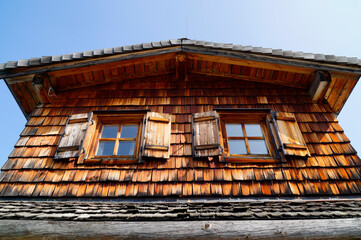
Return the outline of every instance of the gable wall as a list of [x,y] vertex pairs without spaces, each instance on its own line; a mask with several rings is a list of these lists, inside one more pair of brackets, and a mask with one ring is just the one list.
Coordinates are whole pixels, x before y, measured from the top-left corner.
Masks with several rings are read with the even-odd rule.
[[[192,74],[187,81],[177,81],[174,75],[167,75],[131,80],[57,93],[57,99],[51,104],[35,109],[20,138],[4,167],[0,177],[0,196],[59,197],[92,197],[201,196],[247,197],[252,196],[302,196],[360,194],[361,188],[360,173],[361,162],[327,104],[315,104],[311,102],[306,90],[230,79]],[[192,159],[191,138],[191,113],[210,111],[214,108],[270,108],[275,111],[295,113],[299,125],[312,156],[309,160],[290,159],[287,163],[261,164],[243,164],[210,162],[206,160]],[[122,109],[149,109],[153,112],[172,113],[171,157],[167,160],[149,159],[144,164],[124,165],[78,165],[73,161],[57,161],[53,159],[60,136],[64,129],[68,115],[99,110],[120,110]]]

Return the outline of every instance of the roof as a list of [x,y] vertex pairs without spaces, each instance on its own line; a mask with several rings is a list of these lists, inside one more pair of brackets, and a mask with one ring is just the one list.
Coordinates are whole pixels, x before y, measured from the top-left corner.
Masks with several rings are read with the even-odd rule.
[[68,220],[83,221],[93,221],[97,220],[106,221],[144,221],[155,220],[159,221],[220,220],[271,220],[310,219],[351,218],[361,217],[361,203],[360,199],[339,200],[284,200],[280,199],[276,200],[234,200],[188,201],[169,201],[167,202],[163,200],[159,201],[155,200],[139,202],[123,201],[125,202],[113,201],[12,201],[0,201],[0,219]]
[[53,64],[54,63],[66,62],[78,60],[101,57],[133,52],[178,46],[193,46],[237,52],[252,53],[263,55],[281,57],[288,59],[297,59],[317,62],[341,64],[353,66],[361,66],[361,59],[354,57],[350,57],[320,54],[308,53],[304,53],[299,51],[295,52],[288,50],[277,49],[257,47],[237,45],[230,43],[218,43],[186,39],[173,39],[169,40],[148,43],[136,44],[119,47],[99,49],[69,54],[46,56],[38,58],[23,59],[16,61],[10,61],[0,64],[0,72],[9,69]]
[[9,239],[125,239],[282,239],[358,239],[361,232],[360,201],[355,199],[346,201],[282,201],[266,202],[262,201],[250,202],[215,202],[201,203],[193,202],[189,203],[163,202],[156,203],[104,202],[55,201],[51,202],[37,201],[0,201],[0,217],[1,221],[0,228],[1,235]]
[[[339,57],[328,55],[286,51],[276,49],[217,43],[185,39],[171,40],[117,47],[56,56],[47,56],[8,62],[0,65],[0,78],[4,79],[22,111],[27,118],[39,102],[44,102],[39,97],[45,93],[38,93],[38,89],[32,85],[38,75],[47,75],[49,79],[49,84],[55,92],[77,88],[104,84],[104,77],[106,82],[117,81],[170,73],[178,74],[180,70],[186,72],[217,76],[250,81],[258,81],[311,90],[315,92],[317,85],[312,84],[316,78],[314,73],[322,71],[328,74],[332,80],[318,92],[319,99],[324,98],[329,102],[333,112],[337,114],[340,112],[361,74],[361,60],[355,58]],[[226,64],[221,68],[216,66],[220,64]],[[123,67],[130,67],[124,71]]]
[[[0,196],[25,198],[100,198],[104,199],[158,197],[250,197],[308,197],[361,196],[361,161],[340,126],[334,114],[343,105],[360,75],[332,72],[332,81],[325,94],[327,101],[312,101],[307,90],[315,80],[313,67],[294,67],[271,63],[258,63],[259,55],[242,54],[243,60],[221,57],[216,54],[227,55],[227,51],[206,55],[210,51],[199,52],[210,48],[181,45],[188,50],[184,52],[179,46],[158,51],[150,50],[121,56],[102,58],[90,63],[85,61],[89,66],[83,67],[62,63],[61,66],[69,66],[74,69],[55,70],[59,65],[52,66],[53,72],[49,71],[50,67],[41,67],[48,75],[39,86],[37,75],[16,77],[5,80],[20,104],[26,108],[29,120],[0,174]],[[236,162],[223,163],[201,158],[197,159],[192,157],[192,114],[211,111],[215,108],[269,108],[275,111],[294,113],[310,153],[311,157],[307,159],[290,158],[287,162],[272,161],[259,164],[251,161],[240,164]],[[147,109],[156,112],[172,114],[169,159],[153,159],[142,164],[110,165],[100,161],[95,164],[78,165],[74,159],[64,161],[53,159],[69,116],[75,114],[106,110],[116,110]],[[22,74],[24,69],[20,67],[15,73]],[[114,61],[103,63],[103,59]],[[301,62],[305,66],[311,63]],[[187,40],[179,40],[185,44]],[[353,67],[346,67],[351,71]]]

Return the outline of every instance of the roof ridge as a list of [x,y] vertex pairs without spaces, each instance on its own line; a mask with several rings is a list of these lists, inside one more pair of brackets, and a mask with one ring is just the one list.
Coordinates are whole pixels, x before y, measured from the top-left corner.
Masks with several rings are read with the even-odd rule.
[[201,47],[225,50],[239,52],[248,52],[256,54],[268,55],[293,59],[309,60],[311,61],[332,63],[337,64],[356,65],[361,67],[361,60],[356,57],[350,57],[330,55],[310,53],[305,53],[301,51],[295,51],[279,49],[266,48],[260,47],[246,46],[230,43],[217,43],[208,41],[194,40],[186,38],[180,38],[178,39],[173,39],[139,44],[127,45],[120,47],[97,49],[80,52],[75,52],[71,54],[56,55],[50,56],[45,56],[27,59],[21,59],[17,61],[9,61],[5,63],[0,63],[0,71],[22,67],[29,67],[76,60],[106,56],[147,50],[161,48],[176,46],[190,46]]

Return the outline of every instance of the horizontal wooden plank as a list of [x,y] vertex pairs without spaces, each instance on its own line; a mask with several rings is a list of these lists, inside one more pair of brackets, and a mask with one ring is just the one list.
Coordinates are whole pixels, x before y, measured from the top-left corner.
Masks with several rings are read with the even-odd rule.
[[199,145],[195,146],[196,151],[197,150],[210,149],[218,148],[221,146],[218,144],[209,144],[207,145]]
[[301,149],[305,149],[306,151],[307,147],[308,146],[297,144],[289,144],[285,143],[284,146],[286,148],[292,148]]
[[[38,238],[51,239],[57,239],[59,235],[69,239],[102,238],[146,239],[150,236],[157,236],[158,239],[237,239],[243,236],[252,239],[342,239],[357,239],[361,234],[361,218],[349,218],[345,219],[319,219],[297,220],[247,220],[217,221],[213,220],[201,221],[148,221],[145,229],[144,222],[108,221],[85,222],[77,221],[62,221],[54,227],[54,221],[34,220],[23,220],[19,221],[11,220],[3,220],[0,229],[2,235],[12,238],[29,238],[34,239]],[[255,230],[255,226],[259,226]]]
[[161,146],[151,145],[147,145],[146,144],[145,149],[154,150],[164,151],[168,151],[169,147],[167,146]]
[[215,120],[217,118],[215,116],[212,116],[208,117],[204,117],[198,118],[194,118],[194,122],[198,122],[205,121]]
[[153,117],[149,117],[148,119],[149,121],[162,122],[169,123],[170,119],[161,118]]
[[297,120],[293,117],[279,116],[277,116],[277,120],[290,121],[296,122],[295,121]]

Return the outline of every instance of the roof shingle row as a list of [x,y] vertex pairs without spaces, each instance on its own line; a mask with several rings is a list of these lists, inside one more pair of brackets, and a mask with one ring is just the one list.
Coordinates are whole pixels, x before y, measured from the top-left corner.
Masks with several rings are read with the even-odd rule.
[[78,52],[72,54],[68,54],[49,56],[45,56],[38,58],[23,59],[16,61],[9,61],[6,63],[0,63],[0,71],[3,71],[7,69],[45,65],[55,63],[99,57],[139,51],[177,46],[192,46],[217,49],[239,52],[247,52],[265,55],[269,55],[293,59],[311,60],[312,61],[333,63],[351,65],[356,65],[361,66],[361,59],[354,57],[350,57],[330,55],[296,52],[287,50],[267,48],[247,46],[237,45],[226,43],[218,43],[186,39],[171,39],[171,40],[147,43],[137,44],[111,48],[98,49],[90,51]]

